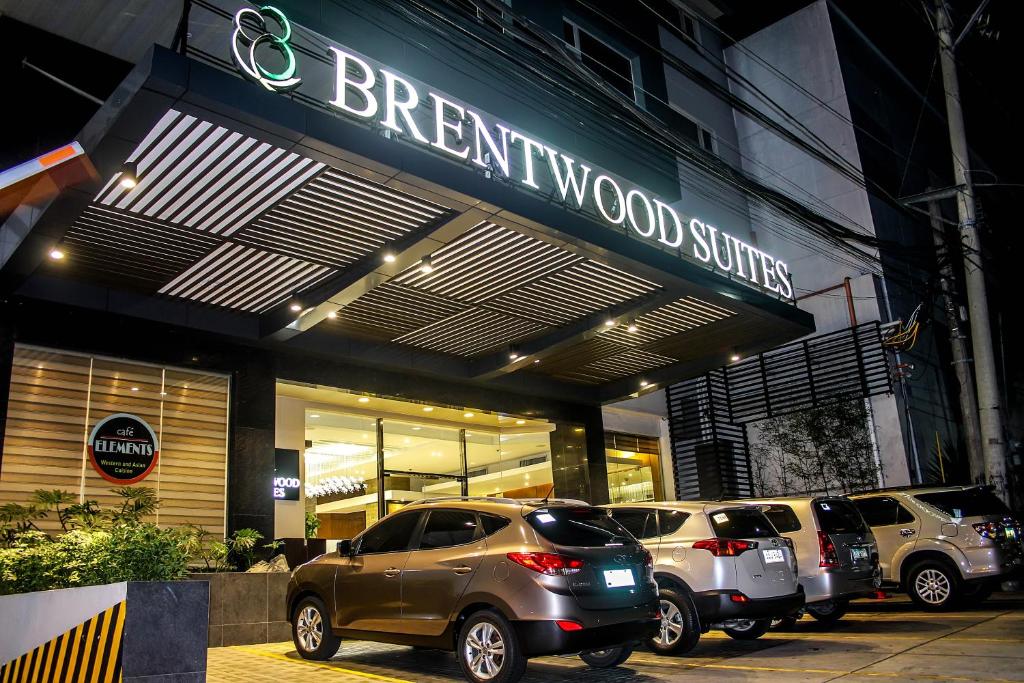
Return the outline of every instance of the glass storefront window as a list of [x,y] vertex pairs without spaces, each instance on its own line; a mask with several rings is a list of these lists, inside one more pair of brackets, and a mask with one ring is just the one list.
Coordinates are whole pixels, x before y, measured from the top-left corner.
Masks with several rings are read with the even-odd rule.
[[466,431],[466,445],[469,495],[517,497],[543,497],[550,490],[552,482],[550,431],[553,425],[540,423],[532,427],[513,427],[496,432]]
[[402,504],[425,498],[456,495],[461,495],[462,457],[459,429],[412,422],[383,419],[383,466],[386,474],[385,497],[388,502]]
[[317,410],[307,410],[305,415],[307,447],[304,452],[306,497],[315,499],[317,514],[330,514],[328,529],[344,529],[350,533],[327,532],[332,536],[349,537],[360,531],[377,518],[377,422],[375,418],[334,413]]
[[610,503],[645,502],[663,500],[664,496],[660,465],[660,450],[658,440],[651,437],[614,433],[605,433],[609,494]]

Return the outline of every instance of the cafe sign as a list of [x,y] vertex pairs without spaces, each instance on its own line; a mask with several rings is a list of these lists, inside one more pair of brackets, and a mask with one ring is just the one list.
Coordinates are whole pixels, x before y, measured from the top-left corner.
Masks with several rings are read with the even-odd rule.
[[[344,116],[363,121],[389,137],[394,136],[428,148],[456,162],[475,168],[487,177],[501,179],[527,191],[536,192],[609,227],[626,231],[645,241],[657,243],[726,276],[789,300],[794,293],[788,264],[699,217],[685,215],[641,187],[431,87],[397,73],[389,67],[339,45],[325,44],[318,36],[314,42],[328,59],[331,76],[318,69],[316,78],[300,79],[296,55],[290,43],[297,36],[284,14],[272,6],[242,9],[235,15],[231,43],[232,58],[242,75],[273,92],[285,92],[303,85],[305,94]],[[319,60],[309,59],[310,67],[320,67]]]
[[90,434],[87,445],[88,454],[93,467],[101,477],[116,484],[127,485],[137,483],[149,475],[157,463],[159,455],[159,445],[156,435],[148,423],[138,416],[126,413],[116,413],[108,416],[99,421]]

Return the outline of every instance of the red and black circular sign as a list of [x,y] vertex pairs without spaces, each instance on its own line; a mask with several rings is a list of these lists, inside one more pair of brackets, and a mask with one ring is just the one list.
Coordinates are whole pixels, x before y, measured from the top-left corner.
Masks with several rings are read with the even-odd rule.
[[159,446],[156,435],[148,424],[137,416],[125,413],[117,413],[109,416],[98,422],[91,432],[88,442],[88,451],[93,467],[104,479],[117,484],[128,485],[140,481],[150,474],[158,461],[159,453]]

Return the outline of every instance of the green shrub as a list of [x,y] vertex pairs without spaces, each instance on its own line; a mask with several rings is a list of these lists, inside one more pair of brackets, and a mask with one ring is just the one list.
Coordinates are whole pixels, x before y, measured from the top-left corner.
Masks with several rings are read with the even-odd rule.
[[[38,492],[32,506],[22,509],[6,506],[0,511],[0,537],[5,547],[0,547],[0,594],[8,594],[127,581],[171,580],[185,578],[189,557],[180,531],[160,528],[151,523],[142,521],[142,517],[154,511],[158,503],[151,490],[142,488],[125,488],[114,491],[125,500],[119,509],[100,510],[93,500],[70,506],[72,497],[60,491]],[[62,526],[67,532],[53,538],[38,530],[33,522],[45,516],[52,509],[57,512]]]

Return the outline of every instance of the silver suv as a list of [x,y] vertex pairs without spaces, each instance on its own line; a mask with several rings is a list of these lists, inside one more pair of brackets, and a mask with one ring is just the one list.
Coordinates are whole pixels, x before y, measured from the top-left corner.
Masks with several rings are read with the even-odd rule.
[[649,639],[659,628],[659,604],[651,554],[602,510],[577,501],[526,501],[492,498],[436,499],[408,506],[380,520],[351,541],[339,542],[337,552],[321,556],[295,569],[288,588],[287,605],[297,652],[306,659],[325,660],[336,654],[344,637],[455,651],[467,681],[509,683],[522,677],[529,656],[578,653],[592,667],[606,668],[619,665],[630,656],[634,643]]
[[878,554],[873,534],[852,502],[845,497],[823,496],[819,497],[801,497],[746,499],[742,502],[760,504],[766,515],[783,536],[792,540],[796,550],[800,584],[804,590],[806,601],[805,611],[819,621],[831,624],[844,617],[850,599],[871,594],[879,585]]
[[984,601],[999,584],[1022,567],[1021,526],[1004,503],[986,486],[947,486],[890,490],[851,496],[875,536],[883,582],[902,587],[922,608],[935,610],[948,609],[960,604]]
[[734,639],[756,639],[768,631],[772,620],[796,613],[804,604],[804,595],[798,584],[796,559],[790,541],[781,537],[759,508],[731,503],[687,502],[606,505],[612,517],[642,542],[654,558],[654,575],[660,589],[662,616],[660,632],[648,644],[658,654],[679,654],[691,650],[704,632],[718,626]]

